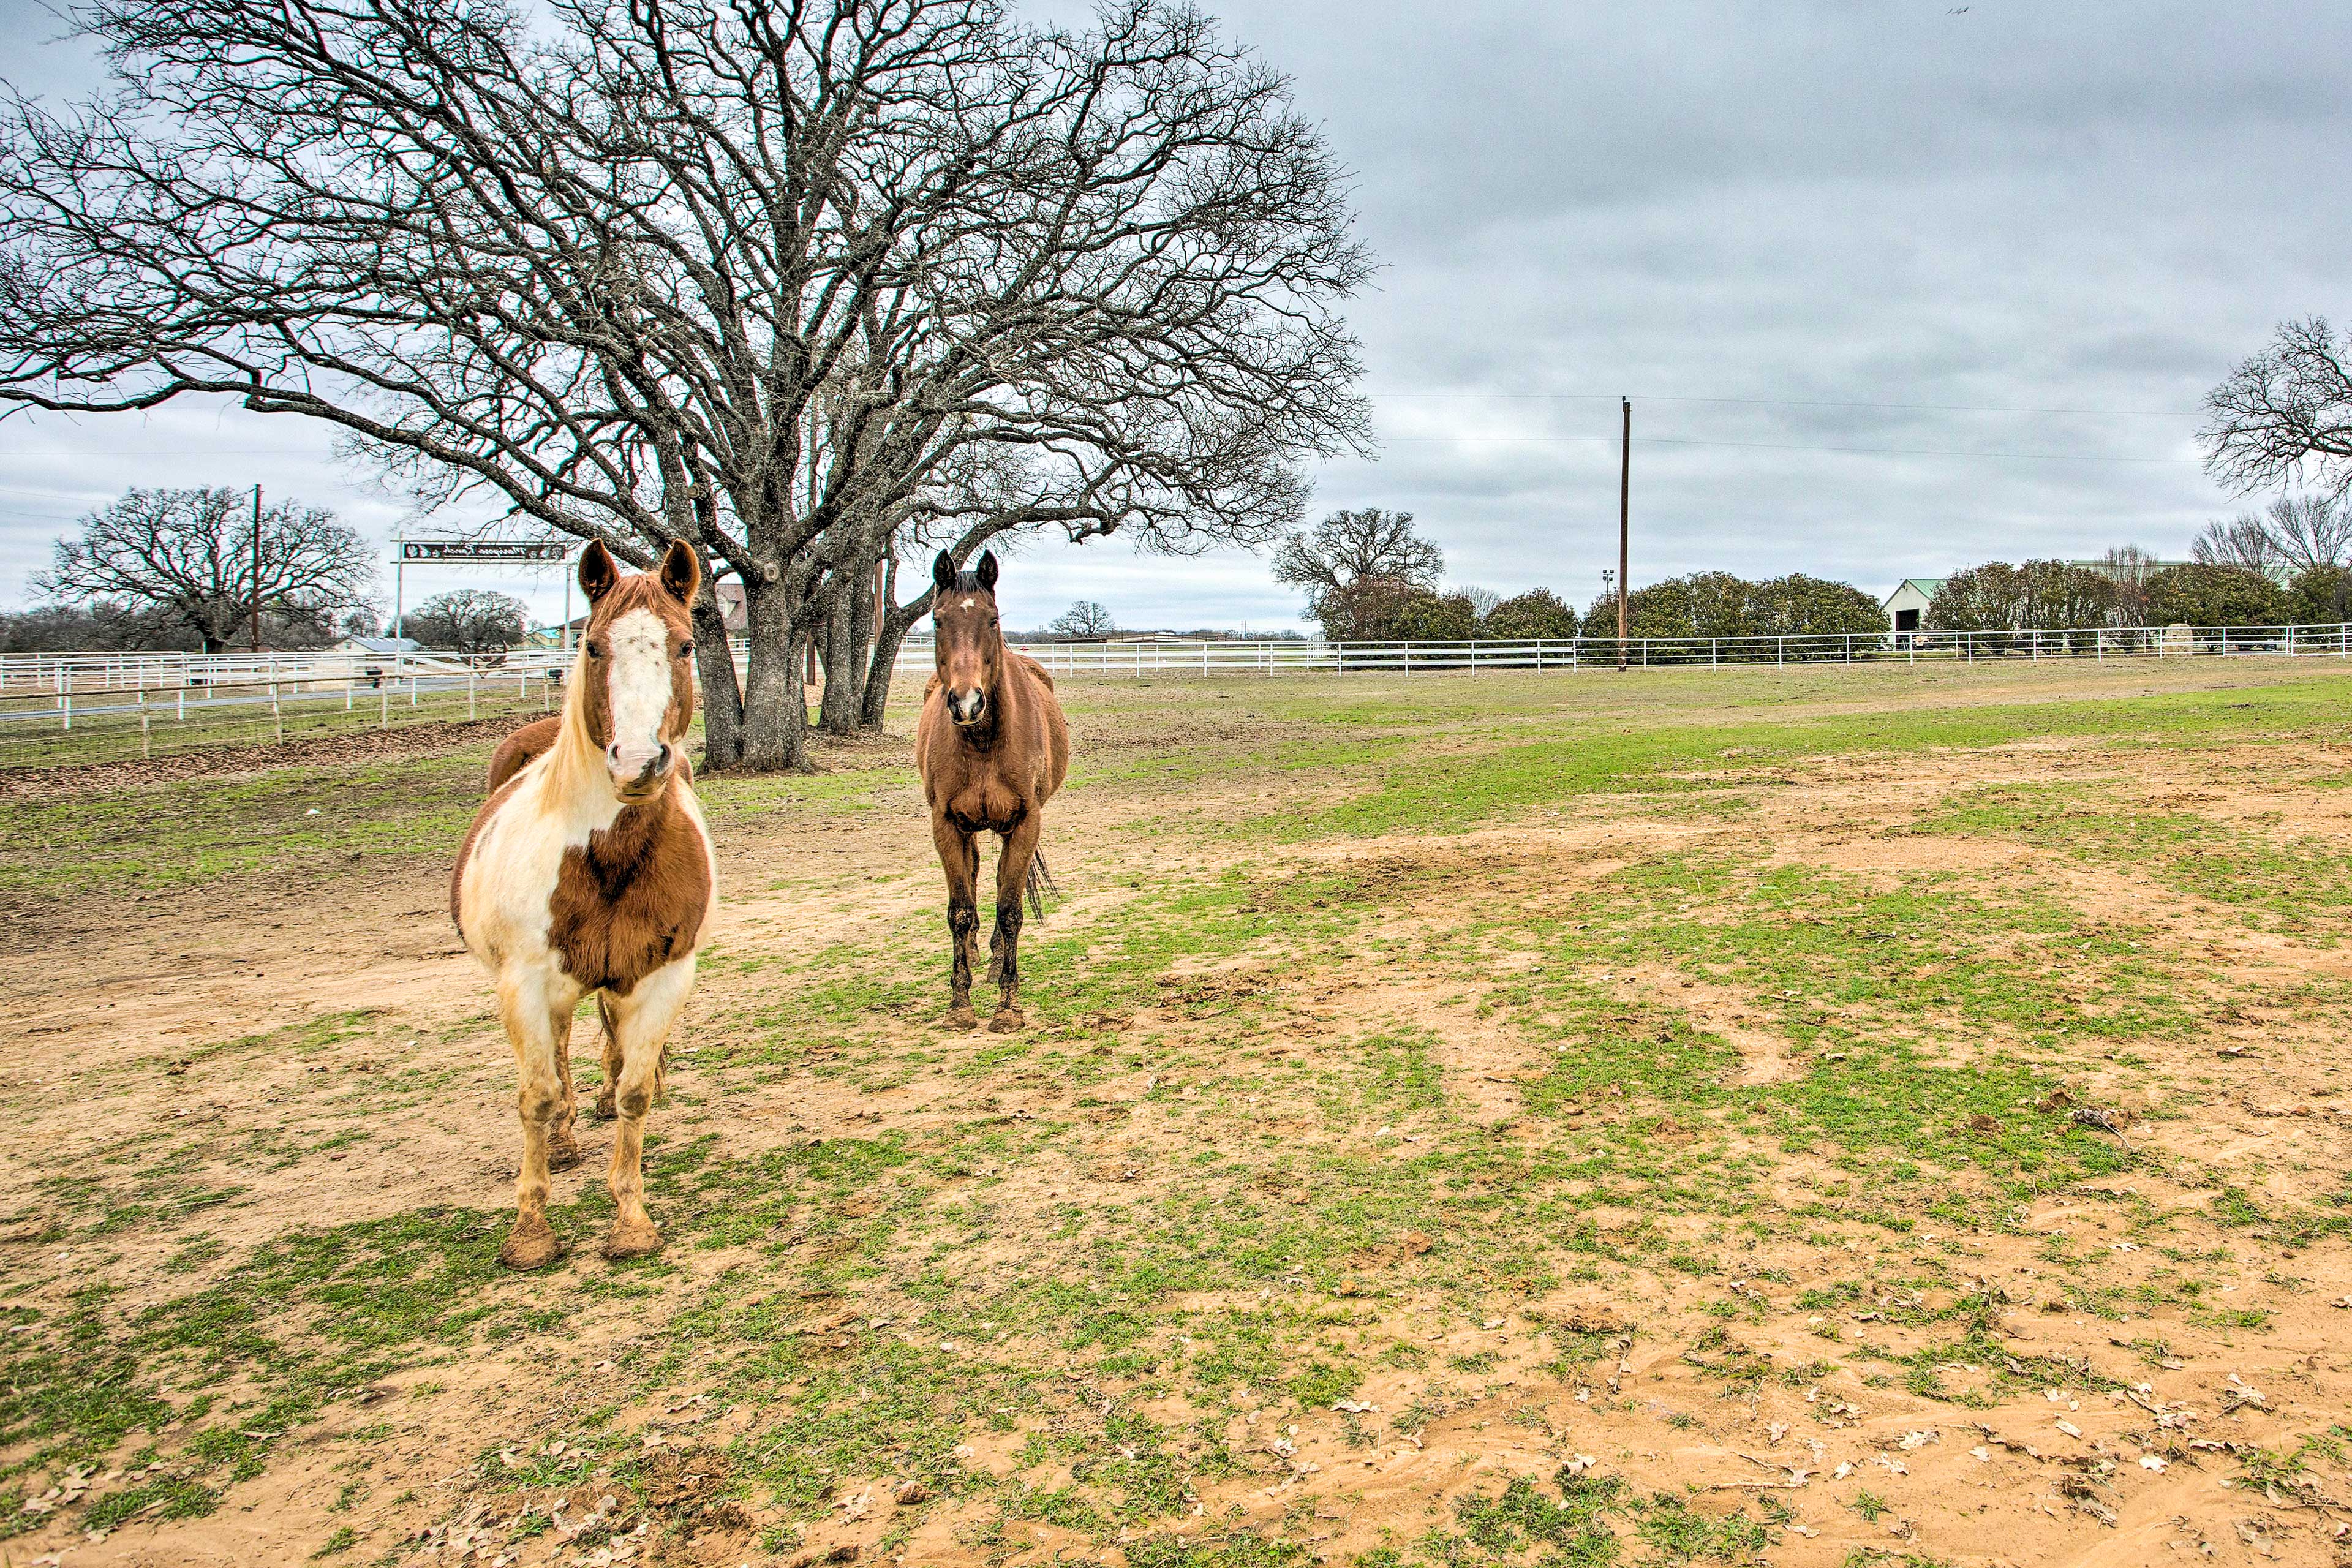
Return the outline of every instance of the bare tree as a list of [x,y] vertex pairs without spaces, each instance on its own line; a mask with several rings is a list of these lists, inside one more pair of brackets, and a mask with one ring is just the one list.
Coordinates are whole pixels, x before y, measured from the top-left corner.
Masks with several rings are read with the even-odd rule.
[[1067,611],[1049,624],[1045,629],[1056,635],[1076,639],[1101,638],[1118,630],[1115,616],[1099,602],[1081,600],[1074,603]]
[[471,654],[503,652],[520,645],[526,634],[528,606],[512,596],[490,590],[461,589],[434,596],[404,616],[400,632],[426,647]]
[[[1376,509],[1334,511],[1310,531],[1289,533],[1272,558],[1274,581],[1306,590],[1308,616],[1320,619],[1326,600],[1347,595],[1358,583],[1384,585],[1369,595],[1375,599],[1398,590],[1433,591],[1444,572],[1444,558],[1437,546],[1412,531],[1413,514]],[[1352,608],[1345,618],[1351,626],[1364,618]]]
[[2280,561],[2296,572],[2347,563],[2352,557],[2352,501],[2305,492],[2278,497],[2264,510],[2262,521]]
[[2134,543],[2106,549],[2101,559],[2100,570],[2116,584],[2115,617],[2117,625],[2137,626],[2144,624],[2147,580],[2160,568],[2158,557],[2152,552]]
[[52,566],[31,580],[35,590],[72,605],[112,598],[151,607],[163,623],[194,632],[207,652],[247,639],[257,605],[280,640],[316,641],[331,627],[333,613],[363,605],[373,574],[371,549],[356,533],[336,523],[331,512],[287,500],[264,506],[256,552],[251,492],[224,489],[132,489],[110,505],[80,520],[80,533],[56,541]]
[[2259,513],[2246,512],[2229,520],[2217,520],[2208,523],[2190,542],[2190,557],[2197,564],[2234,566],[2261,571],[2268,570],[2278,559],[2275,546]]
[[1469,600],[1476,617],[1482,621],[1503,601],[1503,595],[1493,590],[1475,585],[1460,585],[1452,592]]
[[[1267,542],[1299,518],[1308,457],[1368,447],[1356,344],[1336,310],[1371,265],[1351,233],[1343,174],[1277,74],[1174,0],[1111,0],[1087,33],[1018,26],[988,0],[559,0],[541,9],[430,0],[95,0],[84,16],[116,73],[109,97],[64,115],[17,99],[0,134],[0,396],[37,408],[111,412],[202,395],[331,423],[426,506],[488,493],[515,519],[598,540],[639,564],[678,538],[743,584],[751,658],[740,688],[729,659],[700,660],[709,765],[803,763],[802,649],[835,649],[849,670],[875,565],[913,541],[965,558],[1006,530],[1056,530],[1075,541],[1121,531],[1150,550]],[[903,604],[890,580],[864,695],[870,713],[900,637],[928,605],[927,571]],[[699,642],[726,646],[719,601],[707,591],[694,608]]]
[[2305,484],[2336,500],[2352,490],[2352,371],[2325,317],[2283,322],[2267,346],[2238,365],[2205,399],[2206,419],[2199,433],[2208,473],[2231,491],[2242,493],[2287,483]]
[[2192,558],[2200,564],[2239,565],[2264,571],[2278,569],[2296,573],[2345,563],[2352,555],[2352,503],[2315,493],[2305,492],[2277,497],[2261,512],[2245,512],[2230,521],[2209,523],[2191,543]]

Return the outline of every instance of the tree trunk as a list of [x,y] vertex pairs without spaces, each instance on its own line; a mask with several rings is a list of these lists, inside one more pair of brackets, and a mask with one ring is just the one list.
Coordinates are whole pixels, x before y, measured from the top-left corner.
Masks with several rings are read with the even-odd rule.
[[856,628],[855,601],[857,596],[854,582],[846,592],[837,593],[819,631],[819,650],[825,678],[820,710],[821,727],[827,735],[850,736],[856,731],[862,696],[860,648]]
[[763,581],[755,574],[744,577],[749,654],[743,693],[742,742],[738,765],[752,771],[812,771],[806,746],[807,714],[800,655],[803,645],[783,583]]
[[715,773],[741,763],[744,720],[743,704],[724,616],[712,579],[706,574],[691,608],[705,735],[704,770]]
[[878,733],[882,731],[898,654],[905,637],[920,617],[922,611],[913,605],[893,609],[885,616],[871,655],[861,705],[861,724],[866,731]]

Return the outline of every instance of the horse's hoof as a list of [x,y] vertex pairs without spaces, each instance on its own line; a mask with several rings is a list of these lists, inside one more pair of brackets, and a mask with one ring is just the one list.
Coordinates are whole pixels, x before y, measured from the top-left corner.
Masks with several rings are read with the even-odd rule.
[[602,1254],[608,1260],[622,1260],[648,1255],[657,1250],[661,1244],[661,1237],[657,1227],[648,1221],[634,1224],[616,1222],[602,1245]]
[[582,1163],[582,1155],[576,1142],[569,1137],[561,1141],[550,1140],[547,1156],[548,1167],[551,1172],[567,1171],[576,1167]]
[[616,1119],[617,1113],[614,1097],[610,1092],[599,1096],[594,1104],[593,1115],[600,1121],[609,1121]]
[[977,1016],[968,1005],[951,1007],[945,1016],[944,1022],[947,1026],[953,1028],[971,1028],[976,1026],[978,1022]]
[[992,1032],[1002,1033],[1016,1032],[1025,1027],[1025,1015],[1021,1008],[1013,1006],[1001,1006],[992,1018],[989,1026]]
[[500,1248],[499,1260],[504,1267],[518,1271],[536,1270],[556,1261],[564,1250],[562,1243],[543,1217],[533,1216],[518,1222]]

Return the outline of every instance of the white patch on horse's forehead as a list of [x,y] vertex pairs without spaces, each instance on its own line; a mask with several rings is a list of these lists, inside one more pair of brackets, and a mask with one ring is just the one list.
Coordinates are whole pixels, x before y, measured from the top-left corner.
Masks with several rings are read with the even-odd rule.
[[650,610],[634,609],[615,618],[605,633],[613,741],[624,746],[655,744],[673,696],[667,627],[659,616]]
[[975,601],[971,598],[967,598],[961,602],[961,608],[967,609],[973,607]]

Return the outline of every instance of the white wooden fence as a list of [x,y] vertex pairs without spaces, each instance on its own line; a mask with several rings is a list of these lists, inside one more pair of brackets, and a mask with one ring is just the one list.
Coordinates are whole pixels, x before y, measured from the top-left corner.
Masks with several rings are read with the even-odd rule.
[[[293,653],[85,653],[0,655],[0,766],[86,755],[92,729],[114,732],[112,753],[146,754],[162,744],[218,745],[285,739],[289,720],[316,730],[550,710],[572,654],[549,648],[497,655]],[[2269,626],[2074,628],[1724,637],[1591,638],[1516,641],[1362,643],[1141,638],[1015,645],[1060,677],[1220,679],[1304,674],[1372,675],[1517,670],[1546,672],[1618,668],[1639,669],[1834,663],[1854,665],[2221,657],[2321,658],[2352,662],[2352,624]],[[929,641],[909,638],[897,656],[900,674],[920,676],[934,659]],[[748,656],[740,643],[733,650],[740,668]]]

